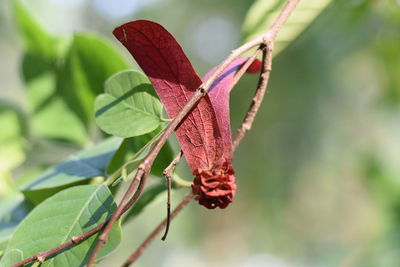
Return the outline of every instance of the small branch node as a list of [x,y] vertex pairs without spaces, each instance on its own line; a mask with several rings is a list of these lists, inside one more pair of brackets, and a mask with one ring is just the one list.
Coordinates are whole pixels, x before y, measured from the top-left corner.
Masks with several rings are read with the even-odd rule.
[[207,91],[203,86],[199,87],[198,89],[203,96],[206,95]]
[[78,244],[80,241],[80,240],[79,236],[73,236],[71,239],[71,240],[74,244]]
[[171,205],[171,179],[175,168],[177,164],[178,164],[183,153],[180,151],[175,157],[171,163],[164,169],[163,173],[167,181],[167,215],[165,232],[162,238],[160,239],[164,242],[168,234],[170,223],[171,213],[170,209]]
[[144,172],[146,170],[147,162],[146,163],[145,161],[141,163],[138,167],[138,172],[139,170]]
[[99,236],[98,241],[99,242],[100,242],[104,244],[104,242],[105,244],[108,238],[108,235],[104,233],[103,233]]
[[45,255],[41,253],[40,252],[37,256],[37,260],[41,263],[45,263],[44,262],[46,259],[46,255]]

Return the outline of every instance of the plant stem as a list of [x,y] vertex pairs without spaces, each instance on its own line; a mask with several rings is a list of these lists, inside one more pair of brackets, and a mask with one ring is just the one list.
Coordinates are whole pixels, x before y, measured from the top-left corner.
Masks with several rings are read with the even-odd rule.
[[[139,247],[129,258],[123,265],[123,267],[126,267],[133,263],[139,257],[140,257],[145,250],[148,246],[155,238],[166,226],[168,220],[166,217],[148,236],[141,244]],[[177,206],[172,212],[170,218],[171,220],[189,203],[192,198],[193,197],[192,192],[189,192]]]
[[167,197],[167,222],[164,235],[161,239],[162,239],[164,242],[166,238],[169,230],[170,222],[170,216],[171,196],[171,178],[175,169],[176,166],[179,162],[183,154],[181,150],[171,163],[167,166],[163,172],[164,176],[166,177],[168,186]]
[[269,79],[272,65],[272,49],[271,45],[267,45],[263,50],[262,68],[260,74],[260,76],[256,92],[249,109],[241,125],[237,131],[237,133],[233,141],[233,149],[237,149],[236,148],[243,138],[247,131],[251,129],[253,123],[256,115],[260,107],[264,97]]
[[258,55],[261,51],[263,47],[263,45],[260,45],[260,46],[245,63],[237,72],[234,77],[234,80],[232,84],[232,88],[235,86],[242,77],[253,62],[254,62]]

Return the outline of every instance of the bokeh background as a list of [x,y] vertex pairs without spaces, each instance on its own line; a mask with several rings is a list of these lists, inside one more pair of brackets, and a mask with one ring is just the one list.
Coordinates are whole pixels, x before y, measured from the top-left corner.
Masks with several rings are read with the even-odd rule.
[[[135,266],[160,266],[165,267],[188,266],[274,267],[305,266],[400,266],[400,2],[385,0],[338,0],[333,2],[302,35],[274,59],[271,80],[265,100],[252,129],[247,135],[236,152],[234,165],[237,173],[238,192],[233,205],[224,210],[207,210],[193,202],[173,221],[167,241],[156,240],[139,260]],[[242,23],[248,9],[253,4],[251,0],[199,1],[165,0],[30,0],[25,2],[32,13],[49,32],[58,35],[71,35],[75,32],[91,32],[103,36],[129,58],[133,68],[138,68],[111,34],[113,28],[126,21],[137,19],[148,19],[161,23],[177,38],[198,72],[202,75],[226,57],[230,51],[240,44]],[[19,67],[22,55],[21,43],[17,33],[9,0],[0,2],[0,97],[24,108],[29,100],[24,92]],[[144,213],[125,227],[123,241],[117,251],[98,266],[119,266],[166,214],[164,195],[146,209]],[[257,80],[255,76],[246,76],[232,93],[231,105],[233,130],[239,126],[252,98]],[[78,148],[45,144],[26,157],[26,162],[38,161],[40,157],[57,162]],[[174,193],[173,203],[177,203],[185,193],[183,189]],[[179,170],[181,176],[189,180],[191,176],[183,165]],[[19,167],[13,173],[17,180],[24,174],[24,167]]]

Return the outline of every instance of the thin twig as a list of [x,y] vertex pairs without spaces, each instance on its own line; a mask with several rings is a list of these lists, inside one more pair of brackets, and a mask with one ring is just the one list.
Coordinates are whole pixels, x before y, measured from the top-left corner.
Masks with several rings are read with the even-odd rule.
[[164,234],[161,239],[163,241],[165,241],[169,231],[170,223],[170,219],[171,201],[171,176],[165,176],[167,180],[167,223]]
[[234,80],[232,84],[232,88],[235,86],[245,73],[250,66],[255,60],[261,51],[264,46],[265,45],[260,45],[260,46],[257,50],[256,49],[252,55],[243,65],[236,73],[234,77]]
[[251,129],[252,124],[259,109],[263,100],[266,90],[270,75],[272,63],[272,48],[270,43],[266,48],[263,49],[263,54],[262,67],[258,84],[256,92],[249,109],[240,127],[237,131],[237,133],[233,141],[233,148],[235,149],[241,141],[247,131]]
[[103,222],[94,228],[78,236],[74,237],[73,237],[68,241],[67,241],[62,244],[47,251],[38,253],[35,255],[25,259],[24,260],[14,264],[10,267],[17,267],[22,266],[32,261],[39,260],[37,261],[43,262],[50,256],[59,252],[67,248],[71,247],[80,243],[101,230],[107,222]]
[[171,179],[176,166],[179,162],[183,154],[181,150],[176,156],[172,162],[167,166],[163,172],[163,173],[167,180],[167,184],[168,188],[167,193],[167,222],[165,232],[162,238],[161,238],[164,242],[166,238],[169,230],[170,222],[170,217],[171,197]]
[[[253,48],[262,44],[271,45],[275,39],[277,34],[292,12],[300,0],[289,0],[269,30],[265,33],[248,42],[236,49],[232,51],[230,55],[223,61],[214,73],[210,76],[208,80],[199,87],[187,103],[177,115],[168,125],[146,157],[142,162],[139,167],[134,178],[119,205],[117,209],[109,220],[86,232],[76,237],[76,240],[83,240],[103,229],[104,225],[105,227],[103,232],[100,236],[94,251],[91,256],[88,266],[92,266],[97,255],[107,240],[110,231],[116,220],[132,206],[140,196],[143,190],[151,166],[160,150],[179,124],[191,111],[202,97],[206,94],[209,89],[214,82],[232,62],[242,54]],[[70,240],[60,245],[45,252],[42,252],[21,261],[12,266],[17,267],[36,260],[40,259],[44,261],[48,257],[76,244],[78,244],[74,241]],[[171,220],[187,203],[181,202],[182,207],[174,211],[171,215]],[[128,201],[132,193],[138,182],[141,182],[133,197]],[[153,232],[154,236],[166,226],[161,225],[161,228],[156,228]],[[273,49],[270,45],[268,49]]]
[[[58,253],[59,252],[65,249],[79,244],[88,238],[102,230],[108,221],[106,221],[96,226],[83,234],[76,236],[74,236],[69,240],[63,243],[58,246],[51,249],[50,250],[38,253],[35,255],[25,259],[11,266],[12,267],[17,267],[22,266],[32,261],[36,261],[36,260],[43,263],[48,257]],[[127,211],[128,209],[129,208],[125,207],[121,215]]]
[[[103,233],[99,236],[97,244],[94,249],[88,262],[87,266],[92,266],[95,262],[97,256],[100,251],[104,245],[107,241],[108,237],[113,225],[124,212],[124,210],[128,210],[138,198],[141,193],[137,194],[138,191],[142,191],[148,174],[144,172],[142,168],[139,167],[135,176],[130,185],[128,189],[124,195],[117,209],[106,223]],[[129,201],[129,198],[132,193],[138,182],[140,182],[138,187],[133,197]]]
[[[166,226],[167,222],[167,218],[165,218],[148,236],[141,244],[139,247],[129,258],[123,265],[123,267],[126,267],[133,263],[145,250],[148,246],[155,238]],[[192,192],[190,191],[178,205],[172,212],[171,215],[170,219],[172,219],[189,203],[193,196]]]

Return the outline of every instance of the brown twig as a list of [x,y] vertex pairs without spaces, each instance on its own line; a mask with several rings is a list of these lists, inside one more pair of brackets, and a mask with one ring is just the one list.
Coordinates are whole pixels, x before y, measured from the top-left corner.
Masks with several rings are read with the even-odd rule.
[[183,154],[181,150],[176,156],[172,162],[167,166],[163,172],[163,173],[167,180],[167,184],[168,188],[167,193],[167,222],[164,235],[161,239],[161,240],[165,241],[166,238],[168,234],[170,223],[170,219],[171,199],[171,179],[176,166],[179,162]]
[[[143,190],[151,166],[160,150],[178,125],[191,111],[202,97],[206,94],[209,89],[214,82],[233,61],[245,52],[257,46],[264,44],[268,46],[269,50],[272,50],[272,45],[277,34],[292,12],[300,0],[289,0],[284,8],[268,31],[234,50],[231,53],[220,65],[215,72],[211,75],[207,81],[200,86],[187,103],[172,121],[168,125],[146,157],[139,166],[135,176],[128,189],[125,193],[117,209],[109,220],[90,230],[76,237],[76,240],[83,240],[96,233],[104,228],[104,232],[100,235],[99,240],[88,262],[88,266],[93,265],[97,255],[107,240],[110,231],[116,220],[132,206],[140,196]],[[13,267],[17,267],[38,259],[44,260],[54,254],[77,243],[71,240],[47,251],[39,253],[13,265]],[[174,211],[171,215],[171,220],[187,203],[181,202],[182,207]],[[161,229],[157,228],[151,233],[155,235],[166,226],[161,224]],[[128,201],[138,182],[140,182],[139,186],[132,198]],[[255,115],[250,116],[253,120]]]
[[[87,265],[91,267],[94,263],[98,254],[103,246],[106,242],[110,231],[114,224],[123,213],[124,207],[129,205],[126,203],[129,199],[135,188],[138,182],[143,183],[143,181],[147,175],[145,173],[142,168],[139,167],[135,176],[128,188],[121,201],[117,209],[106,223],[103,233],[99,236],[97,244],[90,257]],[[140,189],[138,188],[136,192]],[[127,210],[130,206],[126,208]]]
[[255,60],[265,45],[260,45],[260,47],[256,50],[254,52],[250,58],[249,56],[249,58],[237,72],[234,77],[234,80],[232,84],[232,88],[235,86],[245,73],[250,66]]
[[247,131],[251,129],[252,124],[259,109],[263,100],[266,90],[271,70],[272,62],[272,44],[268,44],[263,50],[262,68],[260,74],[260,76],[256,92],[253,98],[249,109],[241,125],[237,131],[236,135],[233,141],[233,149],[235,149],[241,141]]
[[38,261],[43,263],[48,257],[61,251],[65,249],[78,244],[90,237],[98,232],[103,228],[106,223],[105,221],[94,228],[78,236],[74,236],[68,241],[62,244],[47,251],[38,253],[35,255],[25,259],[11,266],[12,267],[17,267],[22,266],[32,261],[38,260]]
[[[166,226],[167,222],[167,218],[165,218],[148,236],[141,244],[139,247],[129,258],[123,265],[123,267],[126,267],[133,263],[145,250],[147,247],[155,238]],[[192,192],[189,192],[173,211],[172,211],[170,219],[172,219],[189,203],[192,198],[193,197]]]
[[[38,253],[35,255],[25,259],[24,260],[14,264],[10,267],[17,267],[22,266],[32,261],[36,261],[36,260],[42,263],[50,256],[51,256],[67,248],[77,245],[93,235],[97,233],[102,230],[107,223],[109,221],[105,221],[97,226],[82,234],[77,236],[74,236],[69,240],[63,243],[58,246],[46,251]],[[121,215],[127,211],[128,209],[129,208],[125,207]]]

